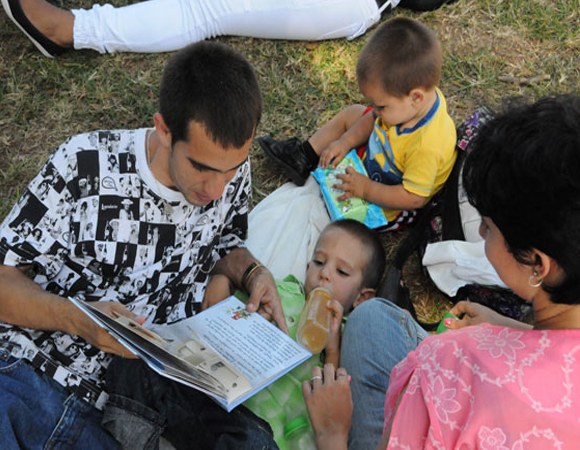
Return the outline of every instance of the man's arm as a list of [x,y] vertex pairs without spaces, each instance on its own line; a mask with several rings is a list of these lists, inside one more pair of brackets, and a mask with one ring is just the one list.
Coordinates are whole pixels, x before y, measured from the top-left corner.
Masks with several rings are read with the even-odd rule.
[[[238,288],[248,292],[250,295],[247,305],[248,311],[252,312],[257,311],[269,320],[274,320],[281,330],[288,333],[288,330],[274,279],[270,271],[259,263],[246,248],[240,247],[233,250],[226,256],[220,259],[216,264],[211,275],[224,275]],[[206,303],[211,305],[223,299],[208,299]]]
[[[82,337],[88,342],[106,352],[126,356],[132,356],[129,351],[79,309],[66,299],[46,291],[27,277],[20,269],[0,264],[0,320],[18,326],[41,330],[58,330]],[[102,305],[93,304],[106,313],[116,312],[136,318],[120,304],[104,301]]]

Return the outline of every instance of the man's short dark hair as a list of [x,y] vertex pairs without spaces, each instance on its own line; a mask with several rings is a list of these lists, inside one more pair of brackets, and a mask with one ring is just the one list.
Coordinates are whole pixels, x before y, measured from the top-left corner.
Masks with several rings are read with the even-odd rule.
[[550,286],[544,281],[542,287],[555,303],[580,304],[580,96],[563,95],[543,98],[533,104],[511,101],[506,111],[484,126],[474,142],[474,149],[466,160],[463,173],[464,185],[470,201],[482,215],[490,217],[503,235],[508,249],[521,264],[533,265],[538,263],[530,257],[535,248],[554,259],[566,275],[560,282]]
[[203,124],[206,132],[215,142],[224,147],[240,148],[252,137],[261,116],[262,100],[260,89],[255,75],[249,63],[241,53],[226,45],[216,42],[204,41],[186,46],[170,58],[164,70],[160,88],[160,112],[171,133],[173,145],[178,141],[187,141],[190,121],[194,121]]
[[386,260],[385,251],[377,232],[369,228],[364,224],[358,221],[351,219],[343,219],[330,223],[325,229],[325,231],[333,228],[337,228],[345,231],[360,242],[365,251],[364,255],[366,259],[363,269],[363,277],[361,285],[361,289],[366,288],[376,289],[380,281],[385,268]]
[[407,96],[413,89],[420,88],[430,89],[436,87],[440,80],[442,64],[442,53],[441,46],[434,32],[428,27],[419,21],[404,17],[396,17],[380,25],[360,53],[357,64],[357,76],[359,85],[369,82],[379,82],[386,93],[398,97]]

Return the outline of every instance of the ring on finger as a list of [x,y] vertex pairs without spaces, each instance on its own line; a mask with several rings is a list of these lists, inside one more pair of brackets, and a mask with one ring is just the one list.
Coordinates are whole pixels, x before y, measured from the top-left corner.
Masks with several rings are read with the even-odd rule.
[[313,376],[311,379],[311,381],[318,380],[322,380],[323,378],[322,376],[316,375],[317,376]]

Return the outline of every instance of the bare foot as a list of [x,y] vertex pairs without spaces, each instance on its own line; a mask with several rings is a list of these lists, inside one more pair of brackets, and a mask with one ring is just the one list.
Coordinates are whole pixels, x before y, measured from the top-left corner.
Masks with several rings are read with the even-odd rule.
[[48,3],[44,0],[20,0],[22,9],[30,22],[45,36],[52,41],[64,47],[69,48],[73,46],[73,36],[74,16],[71,11],[67,11],[56,7]]

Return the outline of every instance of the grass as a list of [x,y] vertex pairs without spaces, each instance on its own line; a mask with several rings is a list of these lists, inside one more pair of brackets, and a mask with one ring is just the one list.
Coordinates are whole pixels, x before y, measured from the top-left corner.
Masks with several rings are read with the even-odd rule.
[[[148,55],[134,54],[99,55],[89,51],[71,52],[55,60],[45,59],[4,14],[0,12],[0,217],[4,217],[49,153],[70,135],[98,128],[129,128],[150,126],[152,114],[156,111],[158,83],[167,54]],[[522,95],[537,98],[544,95],[578,91],[580,71],[579,0],[461,0],[432,12],[416,13],[398,8],[381,19],[402,15],[418,18],[434,29],[442,42],[445,53],[441,90],[445,93],[451,115],[457,124],[481,103],[497,108],[504,98]],[[249,38],[225,37],[218,39],[242,51],[254,66],[263,91],[266,108],[257,134],[306,137],[349,103],[365,101],[358,92],[354,67],[358,53],[373,30],[353,41],[340,40],[315,43],[261,40]],[[422,272],[416,258],[407,265],[405,275],[421,317],[428,320],[436,320],[449,305]],[[253,200],[254,204],[287,180],[268,163],[254,144],[252,150],[254,189]],[[383,236],[388,254],[392,255],[401,234]],[[88,0],[73,3],[67,0],[57,5],[67,8],[89,6]]]

